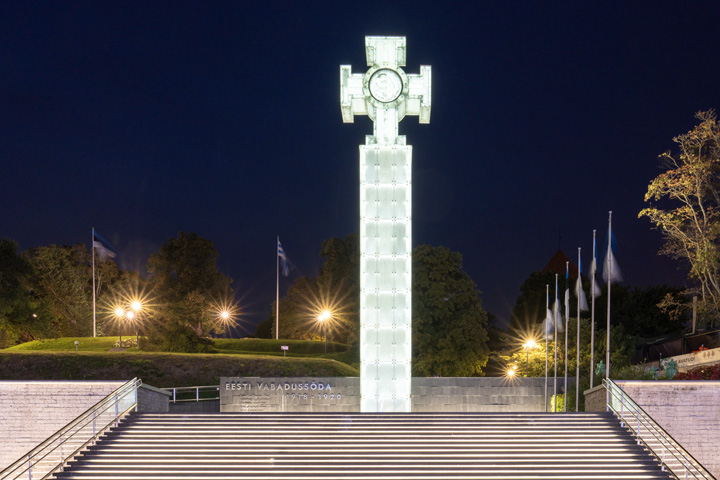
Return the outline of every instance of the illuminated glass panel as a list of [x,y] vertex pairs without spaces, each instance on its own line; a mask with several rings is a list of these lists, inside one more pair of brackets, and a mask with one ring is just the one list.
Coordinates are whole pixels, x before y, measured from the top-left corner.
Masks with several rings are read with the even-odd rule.
[[403,145],[365,145],[360,147],[361,181],[361,225],[360,234],[361,256],[360,300],[361,316],[361,411],[410,411],[411,297],[411,161],[412,147]]

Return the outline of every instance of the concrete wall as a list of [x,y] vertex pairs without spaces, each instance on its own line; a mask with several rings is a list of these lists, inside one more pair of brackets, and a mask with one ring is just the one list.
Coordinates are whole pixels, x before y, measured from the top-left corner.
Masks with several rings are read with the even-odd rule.
[[0,471],[6,467],[125,383],[125,381],[86,381],[68,382],[46,381],[1,381],[0,386],[0,437],[2,444],[0,451]]
[[615,381],[618,385],[697,460],[717,478],[720,478],[720,419],[720,381]]
[[172,395],[165,390],[150,386],[151,385],[142,384],[138,390],[137,405],[137,412],[154,413],[169,413],[169,399]]
[[[280,378],[238,377],[221,377],[220,382],[220,412],[280,411],[291,412],[360,412],[360,380],[356,377]],[[545,412],[544,378],[516,378],[511,380],[506,378],[474,377],[458,378],[413,377],[412,382],[412,412]]]

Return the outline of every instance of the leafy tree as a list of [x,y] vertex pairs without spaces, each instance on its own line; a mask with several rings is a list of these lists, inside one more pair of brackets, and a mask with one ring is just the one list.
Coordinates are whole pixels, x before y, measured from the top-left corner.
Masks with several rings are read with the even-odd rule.
[[423,245],[413,249],[413,376],[467,376],[481,373],[488,359],[487,313],[483,310],[479,294],[474,283],[467,273],[462,270],[462,255],[446,248]]
[[[282,338],[292,339],[321,340],[327,327],[328,338],[337,343],[354,344],[358,341],[359,325],[358,299],[359,295],[359,251],[357,234],[352,234],[343,239],[333,237],[323,242],[320,253],[324,261],[317,278],[301,277],[297,278],[280,301],[280,333]],[[275,323],[274,307],[268,320],[259,325],[256,331],[257,336],[264,334],[274,339]],[[317,318],[320,313],[327,310],[332,314],[325,328],[318,323]]]
[[[462,256],[445,248],[423,245],[413,250],[413,374],[418,375],[468,375],[481,373],[488,359],[487,315],[482,307],[479,295],[472,280],[462,269]],[[342,239],[332,238],[324,242],[321,253],[325,260],[317,279],[303,277],[297,278],[280,302],[280,333],[283,338],[296,339],[321,339],[323,333],[317,321],[317,315],[324,309],[331,310],[332,316],[329,337],[332,341],[350,344],[357,343],[359,332],[359,250],[356,234]],[[273,311],[268,320],[258,326],[256,336],[273,337],[274,331],[275,315]]]
[[[696,113],[699,124],[689,132],[673,139],[677,146],[677,153],[666,152],[659,156],[664,171],[649,184],[645,199],[651,205],[639,212],[639,217],[647,217],[654,226],[662,231],[665,243],[660,253],[688,263],[690,267],[689,278],[698,283],[702,301],[703,312],[712,326],[720,321],[720,130],[714,110]],[[653,202],[663,201],[662,205]]]
[[203,238],[194,233],[179,232],[178,237],[169,240],[155,253],[148,258],[149,288],[157,302],[153,326],[159,330],[158,335],[162,337],[170,335],[177,330],[175,324],[191,326],[198,337],[214,330],[222,328],[220,317],[216,314],[218,305],[231,302],[232,292],[230,287],[231,279],[218,271],[216,262],[218,253],[211,241]]
[[[626,334],[635,337],[649,338],[683,330],[683,317],[672,316],[660,307],[668,295],[675,296],[680,295],[680,289],[663,285],[643,288],[620,285],[613,285],[612,290],[611,322],[622,325]],[[602,286],[602,296],[596,299],[596,321],[606,322],[607,314],[606,286]]]
[[37,297],[43,304],[50,321],[53,334],[60,336],[85,336],[92,335],[92,296],[91,279],[88,274],[88,253],[84,245],[66,246],[51,245],[51,246],[33,248],[23,254],[33,269],[30,286]]
[[8,239],[0,239],[0,348],[4,348],[13,344],[31,340],[39,336],[43,336],[49,333],[49,317],[45,312],[40,301],[33,293],[30,286],[30,281],[32,274],[32,267],[27,260],[18,253],[18,243]]
[[510,327],[511,335],[519,339],[531,338],[537,336],[536,334],[542,330],[542,325],[546,315],[546,307],[547,291],[546,286],[550,285],[552,292],[552,299],[554,295],[555,274],[551,272],[534,272],[524,281],[520,288],[520,294],[517,298],[512,313]]

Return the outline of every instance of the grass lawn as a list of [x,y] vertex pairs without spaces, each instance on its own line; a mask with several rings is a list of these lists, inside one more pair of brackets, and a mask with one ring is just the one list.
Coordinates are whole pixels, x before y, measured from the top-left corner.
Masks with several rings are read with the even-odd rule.
[[[133,348],[114,352],[114,345],[119,337],[81,337],[38,340],[0,350],[0,380],[126,380],[135,377],[141,378],[144,382],[157,387],[174,387],[218,384],[220,376],[276,376],[280,377],[297,376],[359,376],[354,353],[346,345],[328,343],[328,358],[324,359],[324,343],[307,341],[252,339],[215,339],[216,354],[191,354],[142,351],[143,339],[139,353]],[[283,357],[280,345],[286,345],[290,348]],[[78,352],[74,351],[76,339],[78,343]]]

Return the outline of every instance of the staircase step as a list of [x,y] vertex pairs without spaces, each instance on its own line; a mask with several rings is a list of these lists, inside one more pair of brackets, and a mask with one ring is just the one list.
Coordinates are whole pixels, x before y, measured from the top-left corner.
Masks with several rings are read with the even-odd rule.
[[163,479],[244,479],[356,480],[383,479],[502,479],[513,480],[538,479],[667,479],[671,478],[615,418],[605,413],[536,414],[225,414],[132,414],[102,436],[98,443],[87,448],[54,477],[60,479]]

